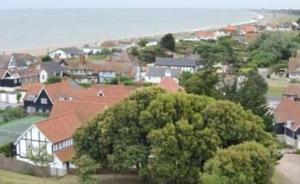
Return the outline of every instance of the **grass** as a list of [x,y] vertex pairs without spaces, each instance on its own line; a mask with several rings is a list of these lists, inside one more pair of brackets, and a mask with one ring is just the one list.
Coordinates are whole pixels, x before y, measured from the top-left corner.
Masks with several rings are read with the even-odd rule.
[[268,91],[267,96],[270,97],[276,97],[280,98],[282,95],[282,94],[287,88],[289,84],[289,82],[287,81],[283,81],[271,80],[267,80],[269,90],[268,88]]
[[[45,183],[43,179],[41,178],[30,176],[20,174],[6,171],[2,170],[0,170],[0,184],[41,184]],[[104,184],[137,184],[139,183],[137,177],[132,175],[99,175],[101,176],[97,176],[99,183]],[[76,176],[67,176],[60,179],[53,178],[49,178],[45,179],[46,183],[47,184],[79,184],[79,183]]]
[[275,170],[274,177],[273,175],[272,182],[274,184],[293,184],[289,179],[279,172],[280,171]]
[[1,125],[0,126],[0,146],[11,142],[14,142],[18,137],[20,135],[29,127],[33,124],[41,120],[45,119],[45,117],[37,116],[28,116],[28,117],[8,122]]

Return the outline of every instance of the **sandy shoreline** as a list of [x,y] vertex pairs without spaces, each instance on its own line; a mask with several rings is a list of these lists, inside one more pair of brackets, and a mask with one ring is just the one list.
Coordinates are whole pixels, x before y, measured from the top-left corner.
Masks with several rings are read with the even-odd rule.
[[[8,54],[13,53],[29,53],[35,56],[41,56],[47,54],[48,51],[63,47],[70,47],[74,46],[80,48],[85,44],[92,44],[97,41],[96,40],[94,41],[88,41],[81,43],[80,42],[74,43],[62,43],[49,46],[45,47],[29,48],[7,49],[0,50],[0,53],[4,53]],[[198,28],[197,29],[193,29],[182,32],[172,32],[172,34],[177,35],[190,35],[198,31],[202,31],[217,30],[225,27],[229,24],[223,25],[216,25]],[[235,23],[231,23],[230,25],[238,26],[257,23],[265,19],[265,17],[263,14],[252,11],[253,15],[254,15],[252,19],[251,20]],[[146,38],[157,38],[167,33],[160,33],[162,34],[157,34],[147,35],[135,37],[119,39],[116,39],[113,41],[139,40],[137,39]],[[99,40],[102,42],[108,40]],[[253,18],[255,17],[256,19]]]

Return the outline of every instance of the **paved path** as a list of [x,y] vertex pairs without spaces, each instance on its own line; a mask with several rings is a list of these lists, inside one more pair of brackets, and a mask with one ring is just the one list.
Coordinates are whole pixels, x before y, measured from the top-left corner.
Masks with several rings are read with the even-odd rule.
[[283,158],[279,161],[279,163],[276,168],[280,173],[290,179],[291,182],[295,184],[300,184],[300,155],[292,154],[285,154]]

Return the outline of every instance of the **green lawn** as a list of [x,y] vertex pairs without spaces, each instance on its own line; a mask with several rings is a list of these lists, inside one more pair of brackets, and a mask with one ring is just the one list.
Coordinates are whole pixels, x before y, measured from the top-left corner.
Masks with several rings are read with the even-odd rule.
[[[6,171],[2,170],[0,170],[0,184],[41,184],[45,183],[42,178],[34,177],[20,174]],[[136,176],[116,175],[99,175],[101,176],[97,176],[99,183],[104,184],[139,184],[138,180]],[[76,176],[67,176],[60,179],[53,178],[49,178],[45,179],[46,183],[49,184],[79,184]]]
[[20,135],[29,127],[33,124],[38,122],[41,120],[45,119],[47,117],[35,116],[28,116],[28,117],[8,122],[0,125],[0,146],[11,142],[14,142],[18,137]]
[[293,184],[289,179],[276,170],[275,169],[275,173],[272,179],[272,183],[275,184]]
[[269,90],[268,88],[268,91],[267,96],[270,97],[281,97],[283,92],[285,91],[290,83],[287,81],[281,81],[271,80],[267,80]]

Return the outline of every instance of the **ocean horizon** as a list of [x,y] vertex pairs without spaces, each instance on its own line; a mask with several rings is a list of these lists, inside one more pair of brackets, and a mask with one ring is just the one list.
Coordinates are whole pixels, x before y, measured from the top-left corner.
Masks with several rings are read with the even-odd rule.
[[46,47],[53,47],[65,45],[75,45],[107,40],[111,40],[162,34],[170,32],[172,33],[183,32],[223,25],[247,22],[258,16],[250,10],[216,9],[194,9],[164,8],[122,9],[114,8],[112,9],[35,9],[13,10],[0,10],[0,51],[19,49],[30,49]]

